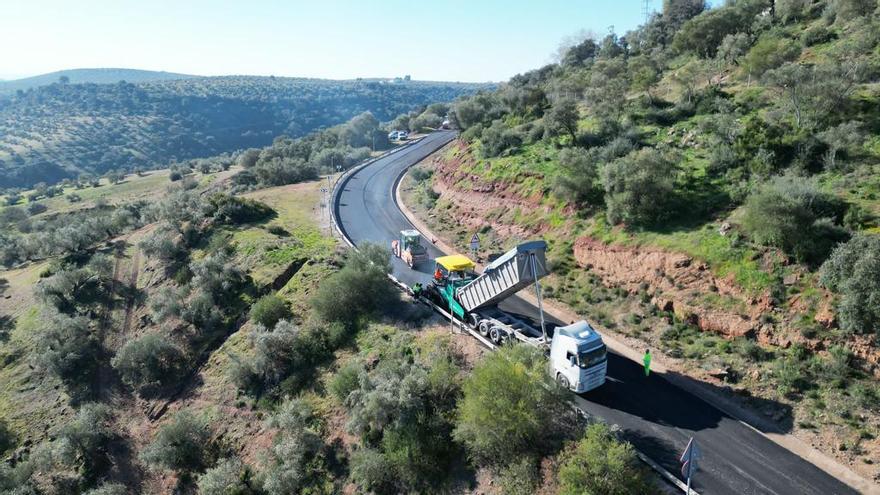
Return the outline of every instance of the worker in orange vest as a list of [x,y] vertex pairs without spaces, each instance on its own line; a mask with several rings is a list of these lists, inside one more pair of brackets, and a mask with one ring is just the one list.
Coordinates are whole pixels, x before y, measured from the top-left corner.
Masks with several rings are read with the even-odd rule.
[[442,278],[442,273],[439,267],[435,270],[434,275],[434,279],[439,282]]

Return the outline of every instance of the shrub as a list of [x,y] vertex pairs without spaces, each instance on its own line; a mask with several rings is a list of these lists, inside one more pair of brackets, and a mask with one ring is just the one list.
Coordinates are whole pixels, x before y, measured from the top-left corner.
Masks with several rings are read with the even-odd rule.
[[537,462],[534,458],[526,457],[514,461],[499,471],[501,491],[506,495],[530,495],[536,492],[536,489],[540,481]]
[[10,430],[6,422],[0,419],[0,454],[4,453],[16,445],[16,437],[14,433]]
[[204,424],[186,411],[180,411],[167,423],[159,428],[153,439],[144,449],[141,454],[141,459],[146,463],[154,467],[173,470],[179,473],[188,473],[202,468],[205,461],[205,452],[209,444],[209,436]]
[[83,495],[127,495],[129,492],[125,485],[120,484],[116,483],[104,483],[100,487],[84,492]]
[[481,141],[481,155],[488,158],[501,155],[504,151],[521,145],[523,141],[522,137],[519,132],[513,129],[509,129],[501,120],[496,120],[487,128],[482,132]]
[[58,313],[52,313],[43,317],[40,328],[36,336],[36,359],[39,364],[61,379],[74,401],[84,398],[90,394],[100,356],[100,345],[90,329],[88,318],[81,316],[73,317]]
[[583,438],[564,451],[560,457],[559,480],[559,494],[564,495],[598,494],[609,495],[623,495],[656,493],[650,477],[641,464],[632,446],[628,443],[618,441],[612,434],[606,425],[599,423],[588,426]]
[[598,172],[600,164],[597,160],[595,155],[579,148],[563,149],[559,156],[560,174],[556,180],[556,184],[566,198],[578,204],[596,204],[601,201],[601,186],[598,180]]
[[569,393],[556,386],[547,373],[543,356],[535,349],[522,345],[511,345],[483,358],[463,384],[463,396],[458,405],[458,418],[454,433],[455,439],[464,444],[471,457],[482,463],[493,463],[530,454],[544,454],[567,434],[575,419],[568,403],[570,399]]
[[363,485],[389,485],[393,479],[394,489],[385,490],[391,493],[423,492],[441,481],[449,473],[448,469],[458,450],[451,438],[452,418],[459,389],[457,357],[446,341],[433,341],[418,349],[414,348],[412,339],[392,329],[390,334],[379,329],[370,329],[369,340],[361,339],[365,353],[375,356],[376,349],[368,351],[370,341],[376,339],[381,348],[380,365],[369,373],[361,373],[352,391],[346,395],[345,402],[350,411],[349,430],[359,435],[367,446],[378,450],[370,458],[362,460],[368,465],[385,464],[389,474],[377,480],[368,477],[370,469],[363,467],[363,477],[373,480]]
[[608,221],[613,224],[642,225],[653,224],[669,216],[673,207],[675,199],[674,183],[675,167],[671,161],[655,150],[643,149],[609,163],[603,170],[602,176],[605,189],[605,199]]
[[321,285],[311,302],[317,313],[325,320],[335,322],[344,322],[350,325],[355,324],[359,318],[374,313],[391,302],[397,294],[387,279],[387,275],[391,269],[389,251],[380,245],[364,244],[356,251],[350,252],[343,268],[326,279]]
[[250,319],[255,322],[269,329],[273,329],[277,322],[283,319],[287,319],[291,317],[291,313],[284,300],[275,294],[270,294],[260,298],[250,309]]
[[309,493],[306,488],[319,482],[324,463],[323,458],[320,454],[322,439],[309,425],[313,418],[311,408],[302,400],[286,400],[278,412],[270,421],[271,426],[278,428],[279,432],[269,453],[268,463],[262,488],[270,495],[285,495],[295,493]]
[[814,181],[793,176],[776,177],[750,195],[745,204],[742,226],[746,233],[758,244],[777,247],[794,256],[801,262],[812,263],[820,262],[826,258],[834,245],[847,237],[846,231],[838,224],[845,210],[845,204],[835,197],[820,191]]
[[351,393],[359,387],[359,382],[362,366],[355,362],[351,362],[339,369],[333,377],[329,385],[329,389],[331,393],[340,403],[344,403]]
[[369,448],[363,448],[354,452],[351,459],[351,481],[364,491],[381,495],[398,493],[394,468],[384,454],[377,449]]
[[251,488],[250,479],[251,475],[248,466],[243,463],[237,458],[228,458],[222,460],[215,466],[209,469],[203,474],[199,476],[197,485],[200,495],[250,495],[256,492]]
[[763,37],[754,44],[744,58],[742,65],[751,77],[760,77],[766,72],[779,66],[787,61],[794,60],[801,53],[801,48],[795,43],[790,40],[771,37]]
[[120,374],[124,382],[142,394],[154,393],[178,380],[186,369],[187,361],[183,351],[164,336],[157,333],[152,333],[128,342],[117,352],[111,361],[112,365]]
[[27,207],[28,213],[33,216],[48,210],[48,207],[41,203],[30,203]]
[[867,234],[858,234],[849,241],[837,247],[826,262],[822,266],[820,272],[820,281],[828,288],[840,294],[837,310],[841,328],[847,332],[860,333],[880,332],[880,237]]
[[112,413],[108,405],[91,403],[81,406],[73,420],[64,425],[59,433],[55,450],[59,461],[65,465],[78,471],[87,482],[92,482],[104,474],[112,466],[108,451],[109,444],[116,435],[112,428]]

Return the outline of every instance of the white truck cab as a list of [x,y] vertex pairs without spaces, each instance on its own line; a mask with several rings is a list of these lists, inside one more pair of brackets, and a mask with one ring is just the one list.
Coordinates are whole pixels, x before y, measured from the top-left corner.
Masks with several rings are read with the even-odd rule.
[[604,384],[607,370],[607,349],[599,333],[595,330],[585,321],[579,321],[569,325],[556,328],[550,345],[550,363],[551,371],[556,381],[563,387],[578,393],[590,391]]

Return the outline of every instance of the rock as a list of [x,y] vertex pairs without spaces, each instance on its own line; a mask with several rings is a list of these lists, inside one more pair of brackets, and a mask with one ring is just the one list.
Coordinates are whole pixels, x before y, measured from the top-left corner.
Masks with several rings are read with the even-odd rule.
[[828,304],[823,304],[819,309],[814,317],[814,321],[822,326],[827,329],[833,328],[836,323],[836,319],[834,314]]
[[692,258],[684,258],[682,259],[676,260],[674,263],[674,267],[677,268],[682,268],[690,266],[692,262]]
[[728,222],[723,222],[720,227],[718,231],[720,235],[725,236],[726,236],[728,232],[732,229],[732,225]]
[[799,274],[795,273],[791,273],[793,274],[786,275],[783,279],[783,284],[786,286],[791,286],[795,284],[799,279]]

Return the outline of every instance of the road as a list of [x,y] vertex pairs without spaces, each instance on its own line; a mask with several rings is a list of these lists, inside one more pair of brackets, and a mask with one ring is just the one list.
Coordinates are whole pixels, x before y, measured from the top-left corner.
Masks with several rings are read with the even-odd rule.
[[[585,411],[621,427],[626,437],[639,449],[672,473],[680,477],[678,457],[691,436],[695,438],[704,453],[692,486],[702,494],[742,495],[747,494],[810,494],[821,495],[857,493],[846,485],[747,426],[656,375],[646,378],[640,365],[613,353],[609,353],[608,380],[603,387],[576,397],[577,405]],[[334,209],[342,231],[354,243],[372,242],[388,245],[401,229],[413,228],[394,202],[394,189],[398,179],[407,168],[420,161],[453,138],[453,131],[431,133],[420,142],[376,161],[355,172],[340,184],[335,198]],[[432,266],[421,266],[417,271],[411,270],[397,258],[393,258],[394,275],[402,282],[411,285],[416,282],[429,283]],[[516,296],[504,302],[502,309],[534,318],[538,309]],[[431,244],[428,248],[431,259],[445,254]]]

